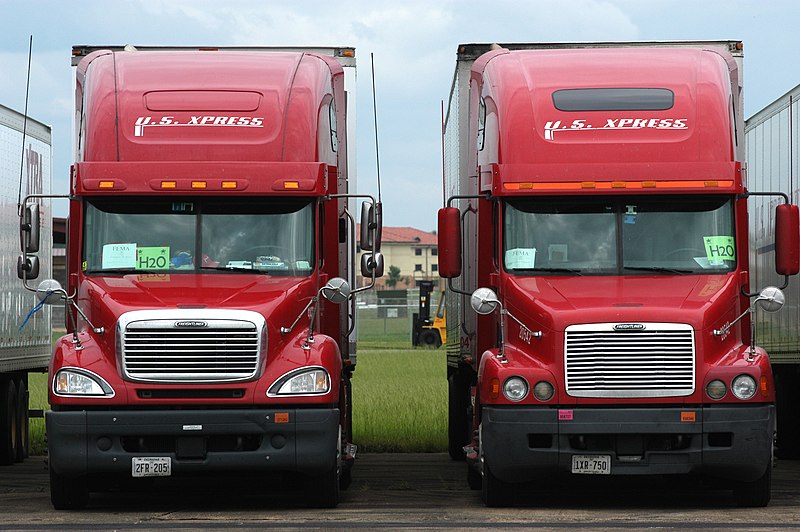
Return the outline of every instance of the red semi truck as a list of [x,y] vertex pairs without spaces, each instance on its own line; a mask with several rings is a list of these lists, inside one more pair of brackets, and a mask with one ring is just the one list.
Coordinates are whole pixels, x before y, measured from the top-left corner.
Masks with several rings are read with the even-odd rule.
[[[51,411],[46,414],[52,503],[58,509],[87,505],[89,492],[106,487],[101,480],[211,473],[276,472],[304,481],[309,506],[334,507],[348,482],[355,453],[351,430],[351,378],[356,361],[352,335],[355,315],[350,285],[355,277],[355,223],[347,203],[354,203],[354,175],[349,175],[347,101],[345,70],[355,68],[354,49],[170,49],[74,47],[77,69],[75,126],[76,152],[71,174],[68,240],[68,287],[44,280],[36,289],[43,302],[67,304],[67,335],[56,342],[49,375]],[[364,201],[361,248],[377,250],[380,242],[376,202]],[[362,261],[363,276],[381,275],[382,259],[376,251]],[[20,276],[34,278],[35,257],[21,256]],[[30,213],[23,224],[23,242],[36,239]]]
[[[697,474],[719,479],[715,486],[732,489],[741,506],[764,506],[770,500],[775,391],[768,355],[753,343],[750,314],[758,305],[769,312],[780,308],[784,295],[776,286],[750,293],[747,197],[759,194],[748,189],[743,153],[741,42],[460,45],[445,127],[445,183],[448,202],[439,213],[439,274],[449,278],[448,321],[449,438],[451,456],[468,460],[468,481],[490,507],[511,504],[518,484],[535,480],[542,487],[555,475],[648,475]],[[785,278],[798,272],[798,208],[788,204],[777,206],[776,269]]]

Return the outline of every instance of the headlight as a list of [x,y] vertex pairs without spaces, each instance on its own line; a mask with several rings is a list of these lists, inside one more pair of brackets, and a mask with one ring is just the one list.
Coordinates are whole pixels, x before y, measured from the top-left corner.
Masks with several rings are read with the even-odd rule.
[[114,396],[114,392],[108,383],[99,376],[89,371],[76,368],[65,368],[57,371],[53,384],[53,390],[56,395],[65,396]]
[[533,394],[536,399],[540,401],[549,401],[553,397],[554,393],[554,387],[549,382],[545,381],[540,381],[535,385],[533,390]]
[[528,384],[523,378],[514,376],[505,380],[503,387],[503,395],[510,401],[517,402],[522,400],[527,396],[528,390]]
[[733,379],[731,388],[733,393],[738,399],[746,400],[751,398],[756,394],[757,386],[755,379],[750,375],[742,374]]
[[321,395],[327,393],[330,389],[330,379],[327,371],[322,368],[305,368],[288,373],[277,380],[268,390],[267,395],[272,396],[295,395]]
[[718,400],[723,398],[727,392],[727,388],[724,382],[720,380],[712,380],[707,384],[706,388],[706,392],[709,397],[714,400]]

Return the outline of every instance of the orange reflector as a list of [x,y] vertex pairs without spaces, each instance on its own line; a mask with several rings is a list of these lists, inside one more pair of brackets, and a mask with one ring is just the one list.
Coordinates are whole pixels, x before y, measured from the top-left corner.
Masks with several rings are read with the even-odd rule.
[[175,189],[177,185],[175,181],[162,181],[161,184],[161,188],[164,189]]
[[284,189],[299,189],[299,182],[295,181],[285,181],[284,184]]
[[208,186],[207,185],[205,181],[192,181],[191,186],[194,189],[204,189]]
[[768,382],[767,377],[765,376],[761,376],[760,383],[760,385],[761,393],[763,397],[767,397],[769,393]]
[[343,50],[342,52],[342,56],[349,57],[354,57],[354,51],[352,50]]
[[222,188],[225,189],[236,189],[237,187],[237,182],[235,181],[223,181],[222,184]]
[[113,189],[114,187],[114,181],[100,181],[98,185],[99,188],[104,189]]
[[492,399],[497,399],[499,396],[500,388],[499,384],[499,380],[497,378],[493,378],[490,382],[490,395]]

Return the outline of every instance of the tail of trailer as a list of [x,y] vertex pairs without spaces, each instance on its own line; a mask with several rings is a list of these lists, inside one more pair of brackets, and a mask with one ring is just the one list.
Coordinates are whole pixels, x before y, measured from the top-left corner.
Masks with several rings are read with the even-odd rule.
[[[20,251],[18,205],[22,197],[32,194],[49,194],[51,184],[51,128],[4,106],[0,105],[0,221],[2,228],[0,243],[2,247],[2,276],[0,280],[0,371],[0,465],[7,465],[24,459],[28,452],[28,373],[32,371],[46,371],[50,358],[51,334],[50,308],[44,307],[32,312],[38,301],[35,294],[26,290],[18,279],[16,258]],[[52,228],[49,202],[43,202],[40,206],[42,244],[38,252],[40,275],[52,277]]]

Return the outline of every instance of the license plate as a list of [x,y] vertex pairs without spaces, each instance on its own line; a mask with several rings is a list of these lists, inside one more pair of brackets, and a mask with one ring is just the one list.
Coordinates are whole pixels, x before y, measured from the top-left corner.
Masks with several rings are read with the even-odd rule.
[[611,459],[610,455],[573,455],[572,458],[571,472],[574,474],[603,474],[607,475],[611,474]]
[[132,457],[132,477],[146,477],[167,476],[171,475],[171,457]]

